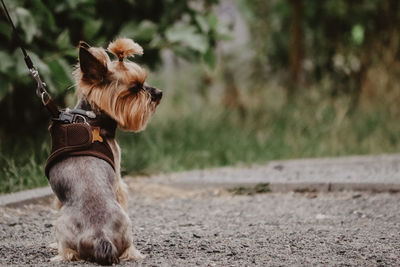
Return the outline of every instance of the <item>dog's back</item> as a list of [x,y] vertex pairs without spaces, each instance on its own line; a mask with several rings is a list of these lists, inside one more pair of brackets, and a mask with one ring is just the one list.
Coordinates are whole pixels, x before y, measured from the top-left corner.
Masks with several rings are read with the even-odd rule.
[[54,192],[62,203],[61,216],[58,220],[56,226],[57,239],[62,241],[59,250],[71,253],[66,258],[77,259],[84,259],[97,262],[101,264],[110,264],[119,262],[119,257],[130,245],[129,235],[127,235],[130,225],[126,214],[117,202],[113,188],[116,177],[113,169],[108,163],[100,159],[93,157],[71,157],[59,162],[50,169],[49,177],[50,183]]

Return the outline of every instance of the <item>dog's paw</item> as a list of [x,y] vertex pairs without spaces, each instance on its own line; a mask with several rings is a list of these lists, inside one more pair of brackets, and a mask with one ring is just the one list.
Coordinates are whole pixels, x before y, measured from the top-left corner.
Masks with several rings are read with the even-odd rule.
[[79,261],[80,259],[77,252],[73,250],[68,248],[63,248],[60,254],[60,251],[59,254],[51,259],[51,261],[59,262],[60,261]]
[[58,255],[53,257],[49,260],[52,262],[59,262],[64,260],[62,256],[60,255]]
[[146,256],[143,254],[133,246],[130,246],[129,248],[125,250],[125,251],[120,257],[121,260],[127,260],[127,261],[131,260],[135,260],[137,261],[145,259]]
[[49,249],[56,250],[58,249],[58,246],[56,242],[52,243],[51,243],[47,246]]

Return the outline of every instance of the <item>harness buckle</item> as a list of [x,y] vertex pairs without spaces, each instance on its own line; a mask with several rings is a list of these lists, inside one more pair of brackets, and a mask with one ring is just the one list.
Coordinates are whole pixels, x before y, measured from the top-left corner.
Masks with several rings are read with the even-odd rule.
[[[82,123],[82,122],[88,125],[89,127],[89,124],[86,119],[86,117],[79,114],[73,114],[73,123]],[[80,120],[83,120],[79,122],[78,120],[82,119]]]
[[71,111],[67,108],[66,110],[62,111],[58,117],[59,118],[54,118],[53,121],[56,121],[67,124],[78,123],[84,123],[88,125],[90,125],[89,124],[86,117],[83,115],[70,112]]

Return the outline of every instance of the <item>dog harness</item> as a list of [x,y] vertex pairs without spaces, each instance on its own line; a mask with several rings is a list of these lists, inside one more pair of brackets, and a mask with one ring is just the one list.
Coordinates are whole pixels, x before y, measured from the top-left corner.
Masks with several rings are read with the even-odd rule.
[[51,167],[58,162],[68,157],[75,156],[93,156],[106,161],[115,169],[114,162],[114,157],[111,148],[107,142],[107,138],[114,138],[117,125],[115,121],[106,115],[100,115],[97,117],[93,112],[80,109],[68,110],[62,111],[61,112],[58,118],[53,118],[53,121],[49,129],[52,141],[51,154],[47,160],[45,168],[45,172],[48,179],[49,179],[49,172]]

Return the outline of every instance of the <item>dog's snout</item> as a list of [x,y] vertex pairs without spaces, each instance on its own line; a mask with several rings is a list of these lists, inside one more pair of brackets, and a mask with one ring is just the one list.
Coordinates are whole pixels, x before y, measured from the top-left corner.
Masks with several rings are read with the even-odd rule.
[[152,101],[157,101],[161,100],[162,96],[163,96],[163,92],[161,90],[155,89],[155,92],[153,96],[152,94],[152,99],[155,99]]
[[160,101],[163,95],[163,92],[160,90],[156,88],[148,86],[145,86],[145,89],[149,92],[151,96],[151,100],[154,102]]

